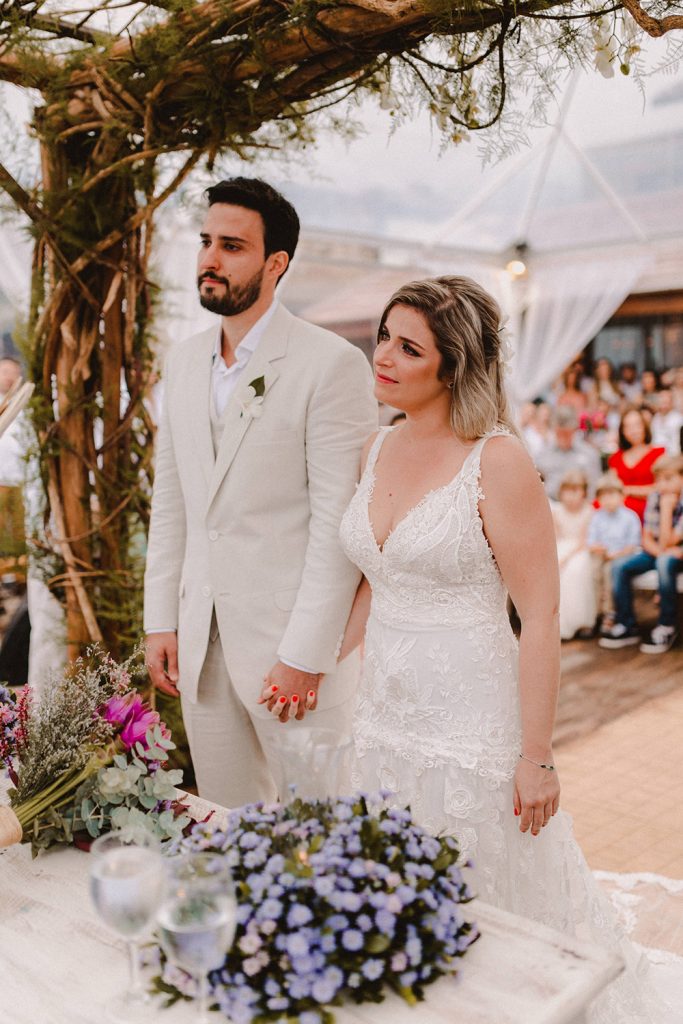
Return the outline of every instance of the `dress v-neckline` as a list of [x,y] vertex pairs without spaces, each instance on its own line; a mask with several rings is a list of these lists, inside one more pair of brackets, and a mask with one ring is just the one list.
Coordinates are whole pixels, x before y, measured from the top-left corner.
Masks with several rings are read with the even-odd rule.
[[370,512],[376,481],[375,467],[384,441],[393,428],[393,427],[384,430],[378,438],[379,443],[372,454],[372,462],[368,461],[367,470],[369,483],[365,505],[366,511],[366,519],[371,539],[375,548],[381,556],[385,553],[387,544],[405,522],[409,520],[417,511],[423,507],[432,496],[446,490],[454,485],[460,478],[468,462],[481,440],[476,441],[466,456],[456,474],[447,482],[429,490],[412,506],[408,510],[389,531],[381,545],[377,540]]

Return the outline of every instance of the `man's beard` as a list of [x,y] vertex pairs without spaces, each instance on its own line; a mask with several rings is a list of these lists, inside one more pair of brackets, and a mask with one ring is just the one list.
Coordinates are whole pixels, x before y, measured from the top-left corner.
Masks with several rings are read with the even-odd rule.
[[[211,312],[223,316],[234,316],[244,312],[253,306],[260,296],[264,267],[242,286],[233,286],[224,278],[208,274],[201,275],[198,279],[199,295],[201,305]],[[207,294],[202,293],[200,285],[207,278],[218,281],[225,286],[225,293],[221,296],[215,293]]]

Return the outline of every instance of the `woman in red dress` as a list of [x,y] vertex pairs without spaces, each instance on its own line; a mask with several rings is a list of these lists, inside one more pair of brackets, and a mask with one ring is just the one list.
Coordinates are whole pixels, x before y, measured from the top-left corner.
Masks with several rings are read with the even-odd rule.
[[635,407],[630,407],[623,413],[619,428],[619,450],[610,457],[609,466],[618,476],[624,485],[625,505],[635,511],[643,521],[647,497],[653,488],[654,480],[652,465],[665,452],[664,448],[652,446],[649,425],[642,411]]

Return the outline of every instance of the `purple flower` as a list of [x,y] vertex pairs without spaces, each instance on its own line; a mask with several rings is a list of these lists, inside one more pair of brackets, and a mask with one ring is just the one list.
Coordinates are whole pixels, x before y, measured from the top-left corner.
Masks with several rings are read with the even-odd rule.
[[349,923],[348,919],[345,915],[339,914],[334,914],[327,919],[326,923],[329,928],[334,931],[340,931],[348,927]]
[[384,934],[391,935],[395,931],[396,919],[395,915],[384,909],[378,911],[375,916],[375,920],[378,930]]
[[416,966],[420,963],[422,955],[422,941],[416,936],[408,939],[405,945],[405,951],[412,966]]
[[283,905],[278,899],[268,898],[260,906],[256,916],[258,921],[275,920],[279,918],[283,910]]
[[309,944],[307,939],[302,933],[295,933],[286,937],[285,946],[287,952],[292,960],[298,957],[302,957],[307,955],[309,951]]
[[399,951],[393,955],[390,962],[392,971],[399,973],[405,971],[408,966],[408,959],[404,951]]
[[335,886],[334,878],[330,876],[325,876],[314,879],[313,886],[317,895],[324,898],[329,896],[334,892]]
[[361,969],[363,974],[367,980],[372,981],[379,979],[383,973],[384,967],[383,961],[377,958],[368,960],[364,963]]
[[313,915],[310,909],[306,906],[302,904],[295,904],[290,910],[287,917],[287,923],[288,927],[293,929],[307,924],[312,920]]
[[343,894],[341,901],[341,909],[345,911],[354,913],[360,910],[363,902],[360,895],[355,892],[347,892]]
[[330,1003],[343,983],[344,977],[343,972],[335,966],[332,966],[327,969],[322,977],[316,979],[312,987],[311,993],[313,998],[320,1004]]
[[100,710],[101,716],[107,721],[118,727],[117,734],[126,751],[130,750],[138,741],[147,750],[145,739],[147,731],[155,726],[159,725],[163,735],[167,738],[171,737],[169,731],[161,721],[158,713],[150,708],[138,693],[130,692],[122,696],[111,697]]
[[353,952],[363,949],[364,939],[363,933],[357,929],[347,929],[342,933],[341,940],[343,947],[347,950]]

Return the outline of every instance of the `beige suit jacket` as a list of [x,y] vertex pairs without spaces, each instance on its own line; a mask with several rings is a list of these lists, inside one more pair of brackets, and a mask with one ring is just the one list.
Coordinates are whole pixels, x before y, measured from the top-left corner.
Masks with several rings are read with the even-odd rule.
[[[348,698],[357,676],[357,660],[347,658],[335,672],[337,650],[360,576],[342,552],[338,537],[339,522],[357,484],[361,446],[377,425],[377,407],[372,391],[372,375],[364,354],[339,336],[300,320],[279,305],[225,408],[223,438],[214,458],[210,425],[211,367],[216,327],[173,347],[165,370],[165,406],[158,432],[155,479],[145,581],[145,629],[178,628],[179,688],[186,698],[196,701],[198,680],[206,652],[214,605],[229,674],[243,701],[251,710],[261,690],[263,676],[279,657],[327,674],[320,688],[320,707],[333,706]],[[263,375],[266,387],[259,418],[241,409],[249,384]]]

